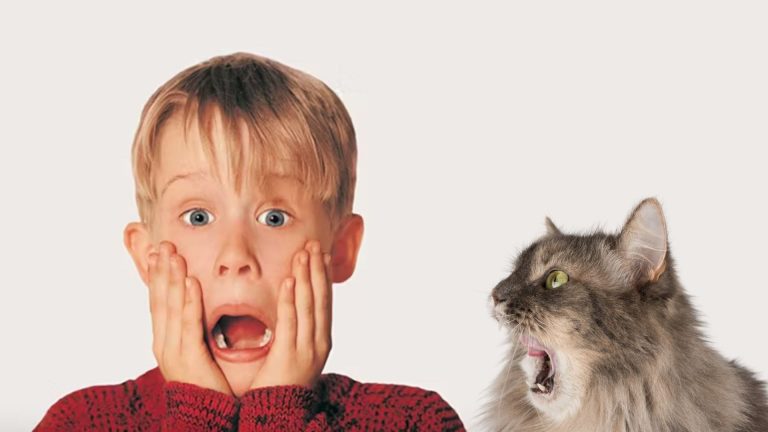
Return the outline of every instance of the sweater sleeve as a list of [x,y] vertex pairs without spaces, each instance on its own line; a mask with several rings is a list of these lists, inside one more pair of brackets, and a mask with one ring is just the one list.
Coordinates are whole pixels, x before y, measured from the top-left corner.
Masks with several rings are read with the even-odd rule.
[[67,395],[51,406],[34,431],[39,432],[58,431],[119,430],[208,431],[232,431],[236,422],[238,406],[235,397],[188,384],[170,382],[159,388],[165,393],[165,410],[160,405],[156,411],[136,394],[126,390],[125,386],[107,386],[86,388]]
[[274,386],[252,390],[244,394],[240,400],[239,425],[238,430],[242,432],[257,432],[297,430],[312,432],[329,431],[328,419],[326,413],[319,411],[319,395],[313,390],[300,386]]
[[73,431],[86,430],[88,425],[87,420],[89,416],[83,396],[84,389],[70,394],[60,399],[49,408],[42,419],[34,429],[35,432],[61,431]]

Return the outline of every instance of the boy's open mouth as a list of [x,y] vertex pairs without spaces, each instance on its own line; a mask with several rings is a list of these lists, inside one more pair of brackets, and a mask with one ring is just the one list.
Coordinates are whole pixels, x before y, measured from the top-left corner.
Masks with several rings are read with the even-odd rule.
[[235,350],[250,349],[257,349],[262,348],[269,344],[272,338],[272,330],[266,327],[264,323],[254,317],[245,315],[236,316],[222,315],[212,329],[211,333],[214,342],[219,349]]
[[552,350],[544,346],[536,339],[532,337],[521,337],[520,342],[527,347],[527,355],[535,361],[536,369],[533,385],[530,389],[531,392],[544,395],[549,395],[553,392],[555,385],[556,363],[554,353]]
[[208,330],[207,339],[212,354],[220,359],[231,362],[250,362],[266,355],[269,349],[274,336],[269,324],[260,314],[258,310],[247,305],[223,305],[215,310],[212,319],[213,324]]

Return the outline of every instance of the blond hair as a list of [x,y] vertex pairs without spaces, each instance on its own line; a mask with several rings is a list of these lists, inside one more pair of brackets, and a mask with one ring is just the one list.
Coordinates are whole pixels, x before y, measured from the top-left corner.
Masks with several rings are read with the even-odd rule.
[[[238,190],[247,182],[263,180],[265,176],[282,170],[298,178],[311,195],[321,200],[333,221],[351,212],[356,178],[356,142],[354,129],[348,113],[337,95],[318,79],[272,60],[247,53],[236,53],[231,55],[215,57],[182,71],[156,90],[144,107],[132,147],[132,161],[138,211],[142,222],[150,223],[158,194],[155,176],[160,154],[158,140],[163,125],[174,115],[183,115],[185,133],[196,119],[204,153],[214,167],[217,153],[214,145],[223,147],[228,169]],[[217,119],[227,138],[225,143],[213,144],[212,131]]]

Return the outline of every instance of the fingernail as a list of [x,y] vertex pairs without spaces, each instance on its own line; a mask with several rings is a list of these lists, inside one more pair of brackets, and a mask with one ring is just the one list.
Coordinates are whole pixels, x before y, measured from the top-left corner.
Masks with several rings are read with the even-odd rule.
[[320,251],[320,247],[319,242],[316,241],[312,243],[311,247],[311,251],[314,253],[319,253]]
[[151,253],[148,258],[148,261],[151,266],[155,266],[157,262],[158,257],[156,253]]
[[325,253],[323,256],[323,260],[325,265],[327,266],[330,264],[331,258],[330,254],[329,253]]
[[308,260],[306,252],[302,251],[299,256],[299,262],[302,264],[306,264]]

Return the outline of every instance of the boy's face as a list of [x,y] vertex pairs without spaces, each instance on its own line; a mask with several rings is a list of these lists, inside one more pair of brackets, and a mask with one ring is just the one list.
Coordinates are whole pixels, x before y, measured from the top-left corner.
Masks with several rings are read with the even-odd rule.
[[[344,228],[344,221],[334,233],[328,214],[320,200],[309,197],[300,181],[290,176],[271,176],[260,186],[244,186],[238,194],[230,177],[225,174],[224,157],[217,157],[222,180],[218,180],[205,158],[195,124],[185,138],[183,122],[175,115],[164,126],[159,137],[160,163],[155,175],[158,194],[151,228],[140,224],[130,224],[126,229],[126,242],[146,284],[146,256],[156,250],[160,241],[170,241],[186,262],[187,274],[199,280],[202,289],[204,332],[214,359],[221,369],[235,394],[239,396],[249,389],[267,354],[265,350],[255,355],[235,357],[215,349],[213,327],[221,315],[241,315],[249,317],[231,326],[241,333],[243,346],[257,347],[266,329],[275,330],[278,289],[286,278],[291,277],[291,263],[296,252],[304,248],[308,240],[319,241],[322,251],[332,253],[329,279],[340,283],[352,274],[363,222],[359,221],[359,232]],[[214,128],[213,141],[224,139],[220,129]],[[353,234],[357,236],[357,245],[350,247]]]

